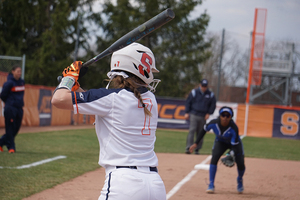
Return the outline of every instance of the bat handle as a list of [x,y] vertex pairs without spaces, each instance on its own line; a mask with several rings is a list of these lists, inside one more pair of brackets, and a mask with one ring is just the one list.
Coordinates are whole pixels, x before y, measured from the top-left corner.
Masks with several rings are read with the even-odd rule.
[[83,67],[87,67],[97,61],[94,61],[94,59],[92,59],[88,61],[83,63],[82,66]]
[[58,76],[57,79],[58,83],[60,83],[63,77],[62,76]]

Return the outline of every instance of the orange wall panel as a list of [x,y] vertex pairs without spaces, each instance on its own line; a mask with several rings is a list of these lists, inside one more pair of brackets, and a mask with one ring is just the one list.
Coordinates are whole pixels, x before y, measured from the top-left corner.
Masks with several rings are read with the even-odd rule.
[[[0,127],[4,127],[5,126],[4,113],[4,102],[0,100],[1,104],[0,105]],[[8,73],[4,72],[0,72],[0,87],[2,92],[2,87],[3,85],[7,80]]]
[[52,105],[51,121],[51,125],[71,125],[71,119],[72,111],[66,110],[62,110],[57,108],[53,106]]
[[39,126],[39,113],[37,105],[38,104],[39,94],[39,89],[37,88],[33,88],[28,85],[25,84],[24,101],[24,105],[23,109],[24,113],[22,123],[23,126]]
[[243,135],[244,133],[244,128],[245,116],[245,112],[246,106],[243,104],[239,104],[237,108],[236,123],[239,129],[239,135]]
[[39,117],[39,113],[37,108],[35,107],[23,107],[23,111],[24,113],[22,121],[22,126],[39,126],[39,121],[40,123]]
[[[248,121],[247,125],[246,136],[261,137],[272,137],[273,125],[274,108],[272,107],[249,105],[248,110]],[[246,105],[244,104],[239,104],[236,122],[239,128],[239,132],[241,136],[242,135],[244,134],[245,124],[245,119]]]
[[251,105],[249,108],[248,124],[247,131],[247,136],[260,137],[272,137],[273,121],[274,112],[274,108],[267,107],[261,106],[256,106]]

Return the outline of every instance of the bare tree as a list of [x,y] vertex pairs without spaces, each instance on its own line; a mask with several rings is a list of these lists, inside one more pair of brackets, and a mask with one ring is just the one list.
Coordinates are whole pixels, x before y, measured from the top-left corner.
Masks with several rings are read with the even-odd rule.
[[221,75],[222,76],[218,77],[218,73],[220,60],[221,48],[222,41],[221,40],[221,35],[209,32],[207,35],[208,38],[213,40],[211,48],[208,50],[212,52],[212,56],[205,63],[200,66],[200,70],[204,77],[210,80],[212,87],[216,90],[217,85],[219,78],[222,86],[246,86],[247,84],[248,71],[249,55],[249,50],[247,49],[243,51],[237,41],[228,35],[225,34],[224,44],[223,49],[223,56],[221,70]]

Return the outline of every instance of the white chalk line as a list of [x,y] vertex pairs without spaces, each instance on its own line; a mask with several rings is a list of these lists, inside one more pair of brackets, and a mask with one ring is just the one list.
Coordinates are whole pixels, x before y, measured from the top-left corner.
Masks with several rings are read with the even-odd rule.
[[209,170],[209,165],[205,164],[207,162],[211,159],[212,156],[211,155],[209,156],[203,161],[199,164],[195,165],[194,169],[183,179],[178,183],[168,192],[167,196],[167,200],[177,192],[182,186],[183,185],[187,182],[196,174],[199,169]]
[[[201,163],[194,166],[194,170],[193,170],[183,179],[178,183],[168,192],[167,196],[167,200],[177,192],[181,187],[183,185],[190,180],[199,169],[208,170],[209,170],[209,166],[208,164],[204,164],[206,163],[210,160],[212,156],[210,155],[203,161]],[[245,135],[239,137],[242,139],[247,136]]]
[[0,166],[0,169],[8,168],[11,169],[23,169],[32,167],[44,164],[50,162],[60,159],[63,159],[68,157],[66,156],[61,155],[59,156],[58,156],[51,158],[43,160],[36,162],[26,165],[19,166],[15,167],[4,167]]

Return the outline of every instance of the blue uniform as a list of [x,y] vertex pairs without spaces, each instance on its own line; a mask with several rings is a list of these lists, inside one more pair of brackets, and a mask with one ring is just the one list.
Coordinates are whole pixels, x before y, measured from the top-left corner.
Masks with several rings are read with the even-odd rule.
[[216,119],[212,120],[207,124],[204,127],[200,133],[195,143],[199,143],[200,141],[208,131],[213,130],[215,137],[214,145],[212,149],[212,155],[209,174],[210,180],[210,186],[214,188],[214,182],[215,176],[217,169],[217,164],[220,158],[228,148],[234,151],[235,159],[237,166],[238,172],[238,176],[237,180],[241,182],[245,171],[244,156],[243,144],[239,136],[239,131],[237,126],[232,119],[229,123],[227,127],[223,127],[220,122],[220,118]]
[[227,149],[231,149],[234,151],[236,159],[237,164],[239,169],[243,170],[245,169],[244,162],[244,152],[242,142],[239,136],[239,132],[237,126],[233,120],[232,119],[227,127],[225,127],[221,126],[219,117],[216,119],[212,120],[207,124],[205,125],[200,133],[200,134],[195,143],[199,143],[199,142],[204,136],[208,131],[213,130],[214,133],[216,137],[212,151],[212,155],[211,164],[216,165],[219,159]]
[[1,100],[5,103],[4,111],[5,123],[5,129],[6,133],[1,137],[0,142],[0,146],[6,145],[9,150],[11,149],[15,150],[15,144],[14,139],[18,132],[20,128],[22,122],[23,114],[24,99],[25,81],[22,79],[17,80],[12,76],[14,75],[10,73],[7,78],[7,82],[4,83],[0,96]]
[[200,133],[199,138],[197,138],[196,143],[197,143],[202,139],[206,132],[213,130],[213,131],[216,136],[215,141],[218,142],[222,142],[228,145],[232,145],[234,146],[240,143],[241,141],[239,136],[238,129],[237,125],[235,124],[233,120],[232,119],[227,127],[223,127],[220,125],[220,121],[219,118],[217,119],[211,120],[209,123],[204,126],[202,131]]

